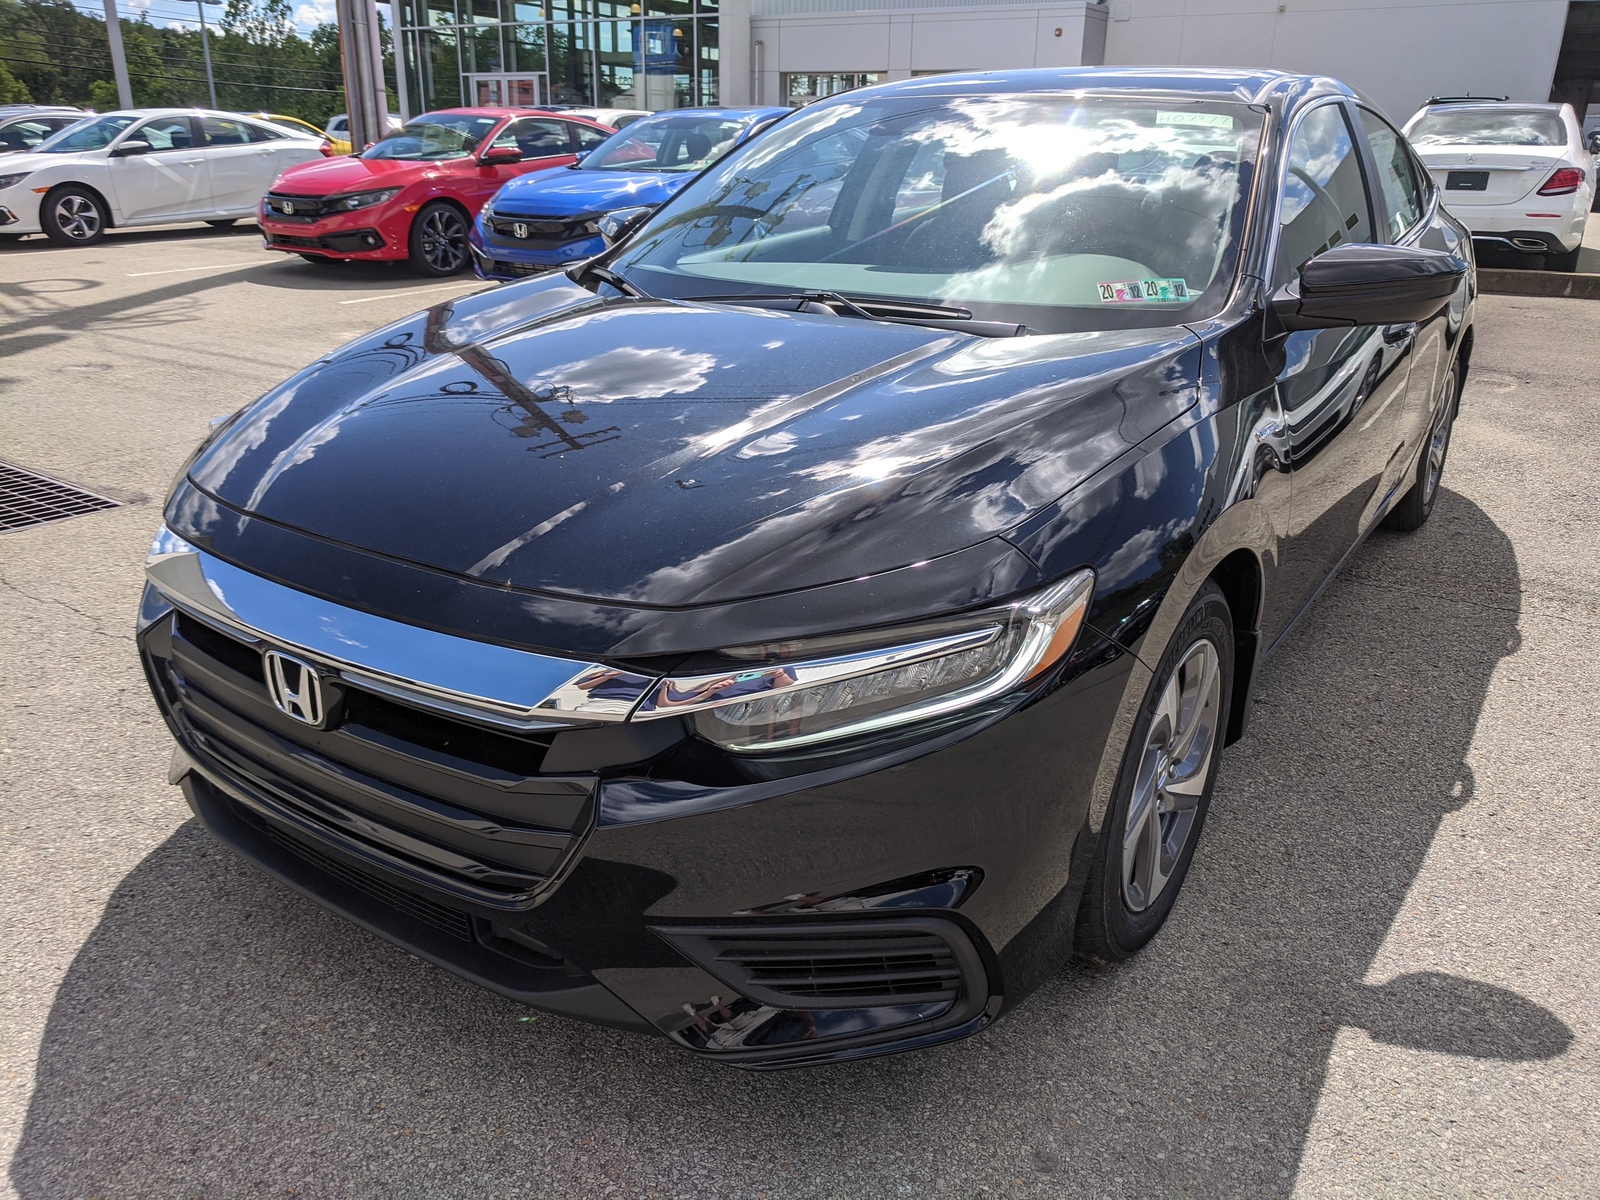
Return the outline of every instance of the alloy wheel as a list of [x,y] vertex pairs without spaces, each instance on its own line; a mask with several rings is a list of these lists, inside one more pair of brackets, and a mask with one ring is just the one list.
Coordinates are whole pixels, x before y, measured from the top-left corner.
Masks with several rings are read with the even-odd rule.
[[458,270],[465,265],[467,254],[467,228],[459,213],[452,208],[441,206],[425,214],[422,220],[421,251],[430,268],[440,273],[446,273]]
[[1199,639],[1183,655],[1169,677],[1150,724],[1129,803],[1123,836],[1122,875],[1124,901],[1131,911],[1144,911],[1162,894],[1188,841],[1206,784],[1220,726],[1221,670],[1216,646],[1208,639]]
[[55,205],[55,217],[57,225],[65,235],[75,240],[84,241],[91,240],[99,233],[102,223],[101,215],[96,205],[88,197],[70,194],[61,198]]

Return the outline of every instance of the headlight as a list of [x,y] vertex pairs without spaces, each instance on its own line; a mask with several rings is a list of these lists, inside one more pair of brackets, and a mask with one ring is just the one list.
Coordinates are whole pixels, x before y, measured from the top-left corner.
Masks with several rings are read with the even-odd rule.
[[0,175],[0,190],[5,190],[16,185],[26,178],[31,172],[22,172],[4,175]]
[[390,188],[352,194],[335,198],[328,203],[332,211],[348,211],[368,207],[386,202],[397,196],[402,189],[398,188]]
[[[867,635],[811,639],[801,642],[724,650],[730,670],[664,679],[650,690],[631,718],[638,721],[689,713],[697,734],[734,752],[787,749],[956,713],[1012,691],[1059,661],[1074,643],[1093,591],[1093,572],[1083,571],[1015,604],[948,623],[921,627],[918,637],[890,646],[863,647]],[[751,661],[749,669],[738,670],[739,660]]]

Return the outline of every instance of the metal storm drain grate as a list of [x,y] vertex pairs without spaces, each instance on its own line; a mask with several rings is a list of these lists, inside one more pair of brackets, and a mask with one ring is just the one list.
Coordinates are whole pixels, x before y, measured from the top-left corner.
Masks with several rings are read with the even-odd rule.
[[116,507],[118,502],[4,462],[0,462],[0,532],[8,532]]

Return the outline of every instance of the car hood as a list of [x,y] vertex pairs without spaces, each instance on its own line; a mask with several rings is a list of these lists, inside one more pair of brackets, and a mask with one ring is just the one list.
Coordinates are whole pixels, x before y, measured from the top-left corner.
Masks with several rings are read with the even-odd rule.
[[599,298],[559,276],[471,296],[389,327],[315,364],[245,410],[190,466],[195,486],[231,508],[356,548],[494,584],[601,600],[677,606],[763,596],[917,565],[997,536],[1066,493],[1194,404],[1199,340],[1181,328],[992,339],[906,325],[746,308]]
[[664,202],[694,178],[694,173],[670,173],[627,171],[576,170],[560,167],[523,176],[509,182],[498,191],[490,207],[497,213],[506,215],[569,217],[636,206],[653,206]]
[[451,160],[440,162],[416,162],[343,156],[332,158],[321,158],[292,167],[279,176],[271,190],[297,195],[325,196],[385,187],[403,186],[432,174],[446,174]]
[[50,153],[42,154],[25,151],[17,151],[6,154],[4,174],[12,174],[20,172],[33,172],[50,166],[80,164],[86,161],[104,159],[104,152],[60,153]]

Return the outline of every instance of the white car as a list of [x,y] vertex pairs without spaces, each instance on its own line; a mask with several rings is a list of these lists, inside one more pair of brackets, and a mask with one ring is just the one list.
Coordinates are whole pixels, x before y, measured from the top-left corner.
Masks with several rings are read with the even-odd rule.
[[588,107],[569,105],[542,106],[549,110],[558,111],[591,120],[619,130],[642,118],[655,115],[652,111]]
[[79,122],[43,141],[32,151],[0,158],[0,238],[41,232],[62,245],[88,245],[100,239],[109,227],[200,221],[222,226],[256,214],[261,199],[277,176],[293,165],[321,158],[321,140],[270,123],[232,114],[205,110],[149,109],[114,112]]
[[1446,207],[1472,231],[1475,240],[1542,256],[1547,269],[1574,272],[1596,186],[1596,163],[1585,146],[1575,112],[1569,104],[1528,104],[1475,100],[1435,100],[1424,106],[1406,124],[1403,130],[1437,182]]

